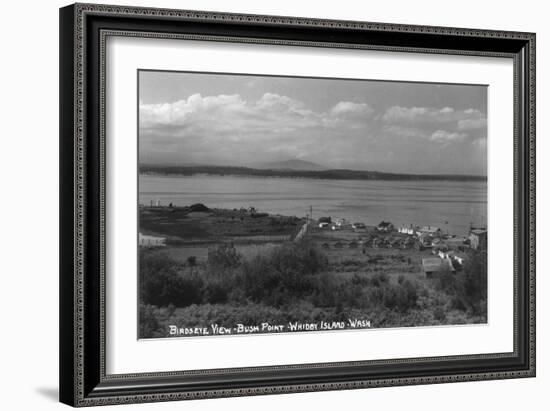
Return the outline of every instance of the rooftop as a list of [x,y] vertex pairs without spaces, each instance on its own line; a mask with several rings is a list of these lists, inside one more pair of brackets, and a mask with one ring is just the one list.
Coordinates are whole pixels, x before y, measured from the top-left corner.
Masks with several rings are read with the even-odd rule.
[[425,226],[419,229],[421,230],[418,231],[430,233],[431,232],[436,232],[440,230],[438,227],[429,226]]
[[422,258],[422,264],[425,271],[433,272],[436,271],[448,270],[452,271],[454,270],[452,266],[448,260],[445,260],[438,257],[434,257],[430,258]]

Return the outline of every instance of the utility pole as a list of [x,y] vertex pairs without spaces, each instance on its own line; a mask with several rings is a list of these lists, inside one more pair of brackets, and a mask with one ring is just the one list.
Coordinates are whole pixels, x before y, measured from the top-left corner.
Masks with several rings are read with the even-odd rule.
[[313,220],[313,216],[312,205],[310,205],[310,215],[312,222]]

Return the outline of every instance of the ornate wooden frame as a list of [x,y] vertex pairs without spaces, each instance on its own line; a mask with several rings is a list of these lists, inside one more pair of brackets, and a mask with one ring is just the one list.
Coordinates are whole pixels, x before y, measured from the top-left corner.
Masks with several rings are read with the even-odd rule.
[[[60,209],[61,213],[60,296],[60,401],[71,405],[80,406],[311,391],[526,377],[535,376],[535,34],[529,33],[298,18],[84,4],[76,4],[60,9]],[[105,257],[105,150],[104,108],[105,76],[105,39],[114,35],[163,38],[175,38],[321,47],[356,48],[375,50],[508,57],[514,61],[514,177],[515,196],[514,247],[514,352],[463,356],[298,365],[123,375],[106,375],[105,370]]]

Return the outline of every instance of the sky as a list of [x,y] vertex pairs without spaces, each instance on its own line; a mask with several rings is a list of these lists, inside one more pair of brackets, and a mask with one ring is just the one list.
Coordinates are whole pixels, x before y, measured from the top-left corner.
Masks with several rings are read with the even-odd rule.
[[325,167],[402,173],[487,175],[487,87],[482,85],[446,84],[290,77],[278,77],[225,74],[147,71],[139,71],[139,132],[140,164],[157,165],[215,165],[244,166],[296,159],[314,162]]

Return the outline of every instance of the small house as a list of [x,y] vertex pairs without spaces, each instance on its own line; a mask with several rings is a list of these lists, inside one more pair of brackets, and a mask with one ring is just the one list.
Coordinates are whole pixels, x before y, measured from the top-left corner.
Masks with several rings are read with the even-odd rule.
[[477,250],[487,250],[487,230],[483,229],[471,229],[469,237],[470,244],[470,248]]
[[401,226],[398,230],[399,233],[409,235],[413,235],[415,234],[415,230],[412,225],[408,226]]
[[377,227],[377,230],[381,232],[390,232],[394,230],[394,227],[392,223],[390,222],[383,221],[379,223]]
[[145,235],[141,233],[139,233],[138,238],[138,245],[141,247],[161,247],[166,246],[166,238],[162,237],[158,237],[149,235]]
[[441,229],[437,227],[431,226],[425,226],[418,229],[417,229],[416,233],[419,237],[424,234],[428,235],[432,237],[437,237],[441,235]]
[[451,261],[448,259],[444,259],[438,257],[428,258],[422,258],[422,267],[423,271],[426,275],[426,277],[431,278],[439,274],[446,273],[450,273],[448,272],[454,273],[455,271]]
[[444,241],[447,246],[451,249],[457,249],[459,250],[465,248],[465,245],[467,242],[465,237],[460,237],[456,236],[458,237],[453,237],[449,238]]
[[431,247],[432,245],[432,237],[428,234],[424,233],[420,235],[419,235],[418,239],[420,243],[423,247]]
[[352,229],[353,227],[354,231],[362,231],[366,230],[366,225],[364,223],[360,222],[357,222],[352,224]]
[[462,267],[464,264],[466,260],[466,254],[454,251],[449,251],[446,256],[453,261],[454,261],[459,264],[458,265]]

